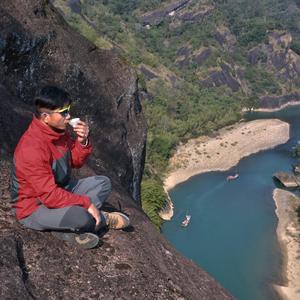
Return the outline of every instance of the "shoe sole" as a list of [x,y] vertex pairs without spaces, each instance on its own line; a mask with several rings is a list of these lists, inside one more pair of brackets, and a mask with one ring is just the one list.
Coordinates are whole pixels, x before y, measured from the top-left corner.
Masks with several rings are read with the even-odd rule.
[[[126,221],[124,225],[122,227],[118,227],[109,225],[108,227],[111,229],[120,230],[120,229],[124,229],[130,226],[130,220],[128,216],[124,214],[119,212],[115,212],[117,215],[121,215]],[[115,213],[113,212],[109,214],[113,214]]]
[[97,246],[99,242],[99,237],[96,235],[92,233],[86,233],[78,234],[72,233],[56,232],[52,232],[52,233],[55,237],[59,239],[75,245],[81,248],[86,249],[91,249]]

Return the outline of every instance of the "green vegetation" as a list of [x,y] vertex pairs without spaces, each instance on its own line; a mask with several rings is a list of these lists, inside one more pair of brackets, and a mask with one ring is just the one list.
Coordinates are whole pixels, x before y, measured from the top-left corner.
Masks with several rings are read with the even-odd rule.
[[292,155],[294,157],[300,157],[300,145],[298,144],[293,148]]
[[[77,30],[100,48],[114,47],[132,65],[138,68],[141,63],[158,74],[158,78],[149,80],[145,74],[138,74],[141,89],[153,94],[153,100],[142,103],[148,124],[148,135],[145,171],[142,186],[142,200],[144,209],[155,224],[160,227],[161,221],[158,215],[159,209],[164,206],[166,197],[162,187],[162,181],[167,171],[168,161],[178,143],[186,141],[191,138],[211,133],[215,130],[238,121],[241,117],[242,108],[256,107],[258,97],[265,95],[278,95],[285,91],[294,91],[296,84],[279,79],[274,74],[275,68],[269,66],[268,56],[265,49],[268,42],[268,32],[274,30],[289,30],[294,38],[290,49],[300,54],[300,32],[299,28],[300,10],[295,8],[295,4],[300,7],[300,1],[289,0],[285,1],[265,0],[204,0],[200,1],[192,0],[186,11],[196,13],[201,5],[213,5],[213,11],[197,21],[184,22],[175,18],[167,18],[156,26],[143,27],[140,20],[142,14],[167,5],[171,1],[163,0],[81,0],[81,14],[73,13],[63,0],[56,0],[55,4],[64,12],[66,20]],[[240,84],[240,89],[234,93],[227,84],[208,88],[203,80],[208,78],[213,71],[220,72],[225,68],[232,79]],[[255,47],[259,48],[257,64],[251,65],[248,60],[248,52]],[[198,55],[205,48],[210,48],[212,54],[201,62],[195,60],[193,55]],[[181,59],[187,59],[186,65],[182,66],[177,62]],[[177,50],[185,48],[187,55],[179,54]]]
[[296,53],[299,55],[300,55],[300,41],[294,40],[293,40],[291,45],[291,49]]
[[159,228],[161,225],[163,221],[159,216],[158,214],[161,209],[165,204],[166,206],[166,198],[162,187],[162,183],[161,181],[159,185],[156,180],[150,179],[145,179],[147,180],[143,180],[141,187],[143,198],[142,207],[143,209],[155,225]]
[[253,94],[257,95],[270,94],[276,94],[280,92],[281,92],[280,86],[272,74],[271,74],[264,69],[259,67],[248,67],[245,73],[245,77],[248,81],[250,84]]

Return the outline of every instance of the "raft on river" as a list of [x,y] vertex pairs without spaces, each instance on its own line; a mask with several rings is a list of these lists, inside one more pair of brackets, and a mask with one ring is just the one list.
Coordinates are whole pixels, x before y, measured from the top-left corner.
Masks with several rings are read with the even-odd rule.
[[181,226],[183,227],[187,227],[188,226],[191,219],[191,215],[186,215],[186,216],[185,220],[182,221]]

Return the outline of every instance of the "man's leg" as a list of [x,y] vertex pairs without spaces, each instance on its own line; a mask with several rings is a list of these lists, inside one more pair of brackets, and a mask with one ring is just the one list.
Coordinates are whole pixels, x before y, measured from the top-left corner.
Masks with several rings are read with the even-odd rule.
[[105,226],[114,229],[121,229],[125,228],[129,226],[130,222],[129,218],[125,215],[119,212],[107,213],[100,210],[103,204],[107,198],[111,191],[111,182],[109,178],[105,176],[92,176],[72,182],[66,189],[76,194],[89,196],[92,202],[98,209],[100,213],[101,217],[101,223],[97,226],[96,231]]
[[93,217],[87,212],[87,210],[79,206],[70,206],[62,208],[54,209],[50,209],[41,204],[38,210],[28,217],[20,220],[19,222],[26,227],[37,230],[51,230],[60,231],[83,232],[93,232],[95,227],[95,221]]
[[111,191],[111,182],[109,178],[105,176],[93,176],[75,181],[70,183],[69,187],[65,188],[75,194],[84,195],[88,196],[91,200],[94,205],[100,210],[101,207],[107,198]]
[[93,232],[95,227],[95,221],[89,213],[84,208],[77,206],[72,206],[56,209],[49,209],[42,204],[32,215],[19,221],[22,224],[26,227],[37,230],[52,230],[55,237],[68,242],[85,249],[90,249],[96,247],[99,242],[99,237],[91,232]]

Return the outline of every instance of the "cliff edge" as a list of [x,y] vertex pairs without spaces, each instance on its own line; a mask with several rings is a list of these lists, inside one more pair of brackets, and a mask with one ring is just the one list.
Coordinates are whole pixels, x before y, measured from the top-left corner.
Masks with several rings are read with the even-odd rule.
[[[136,75],[122,59],[112,51],[100,50],[70,28],[48,0],[2,0],[0,4],[0,137],[1,149],[0,156],[1,178],[0,199],[0,299],[7,299],[232,299],[230,295],[206,273],[189,260],[181,256],[159,233],[140,208],[140,183],[143,171],[146,137],[146,127],[139,96]],[[130,215],[133,227],[126,232],[118,232],[110,231],[103,234],[101,247],[88,251],[76,248],[56,239],[49,233],[34,232],[20,227],[15,221],[10,211],[9,198],[9,183],[13,151],[18,140],[30,122],[32,114],[32,98],[37,88],[46,83],[57,84],[70,92],[74,98],[74,114],[89,122],[91,128],[94,152],[86,167],[74,175],[80,177],[95,174],[103,174],[109,176],[113,183],[113,192],[109,199],[109,205],[123,210]]]

